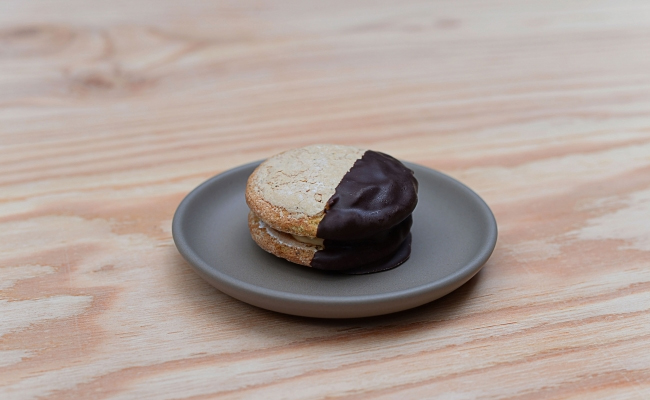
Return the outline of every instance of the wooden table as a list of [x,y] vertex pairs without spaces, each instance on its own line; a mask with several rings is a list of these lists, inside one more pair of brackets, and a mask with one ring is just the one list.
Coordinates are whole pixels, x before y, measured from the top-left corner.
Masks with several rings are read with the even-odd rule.
[[[44,1],[4,0],[0,10],[0,399],[34,399],[375,398],[587,398],[650,399],[650,3],[646,1],[423,1],[419,2],[191,1]],[[482,272],[456,292],[425,306],[398,314],[359,320],[320,320],[283,315],[249,306],[220,293],[197,276],[177,252],[170,234],[171,217],[182,198],[195,186],[219,172],[290,148],[317,142],[345,143],[372,148],[443,171],[475,189],[493,209],[501,231],[496,250]]]

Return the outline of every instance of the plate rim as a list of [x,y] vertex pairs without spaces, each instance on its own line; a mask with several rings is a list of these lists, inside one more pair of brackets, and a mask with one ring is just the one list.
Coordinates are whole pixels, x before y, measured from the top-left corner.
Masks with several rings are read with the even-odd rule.
[[[481,215],[487,216],[488,233],[473,258],[460,268],[443,278],[417,286],[405,289],[377,294],[369,294],[354,296],[335,296],[300,294],[262,287],[241,280],[223,272],[216,266],[210,265],[195,252],[183,232],[182,225],[185,214],[189,211],[193,200],[207,188],[230,176],[258,165],[265,160],[258,160],[223,171],[201,183],[185,196],[175,211],[172,222],[172,237],[180,254],[200,276],[221,291],[240,300],[259,307],[285,313],[289,312],[263,306],[242,299],[241,292],[251,295],[283,302],[293,302],[298,301],[305,305],[352,306],[356,304],[377,304],[419,298],[429,293],[439,292],[442,288],[451,287],[451,289],[418,304],[422,305],[450,293],[468,281],[481,270],[494,251],[498,236],[498,229],[495,217],[488,205],[482,198],[465,184],[437,170],[413,162],[402,161],[409,168],[436,175],[457,187],[470,196],[481,209]],[[389,313],[415,307],[412,306],[385,312]],[[296,315],[313,316],[308,313],[292,313]],[[384,313],[375,313],[366,315],[379,315]]]

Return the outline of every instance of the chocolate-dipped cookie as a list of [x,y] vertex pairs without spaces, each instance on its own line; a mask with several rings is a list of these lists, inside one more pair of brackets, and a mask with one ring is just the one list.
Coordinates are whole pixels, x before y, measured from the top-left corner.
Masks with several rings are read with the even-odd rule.
[[339,145],[314,145],[284,152],[266,160],[249,177],[246,190],[246,201],[250,208],[249,223],[252,238],[266,251],[295,263],[321,269],[357,273],[374,272],[393,268],[407,260],[410,252],[412,212],[417,202],[417,184],[412,171],[393,157],[374,151]]

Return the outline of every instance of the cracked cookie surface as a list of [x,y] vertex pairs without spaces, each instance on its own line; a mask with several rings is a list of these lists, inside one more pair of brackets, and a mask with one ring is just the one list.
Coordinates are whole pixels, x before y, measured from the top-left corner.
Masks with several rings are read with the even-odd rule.
[[274,229],[296,235],[315,238],[319,222],[323,218],[327,201],[334,195],[336,188],[344,176],[352,167],[356,161],[362,157],[367,150],[349,146],[335,145],[313,145],[302,148],[289,150],[264,161],[249,177],[246,190],[246,201],[251,210]]

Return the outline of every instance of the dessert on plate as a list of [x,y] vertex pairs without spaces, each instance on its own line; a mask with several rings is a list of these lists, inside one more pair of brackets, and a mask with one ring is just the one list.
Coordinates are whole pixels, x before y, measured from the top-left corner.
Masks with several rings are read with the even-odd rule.
[[261,163],[249,177],[246,189],[246,201],[250,209],[248,223],[252,238],[263,250],[292,262],[318,269],[355,274],[377,272],[394,268],[405,262],[410,256],[412,213],[417,203],[418,184],[412,171],[396,159],[384,153],[348,146],[322,144],[289,150],[274,156]]

